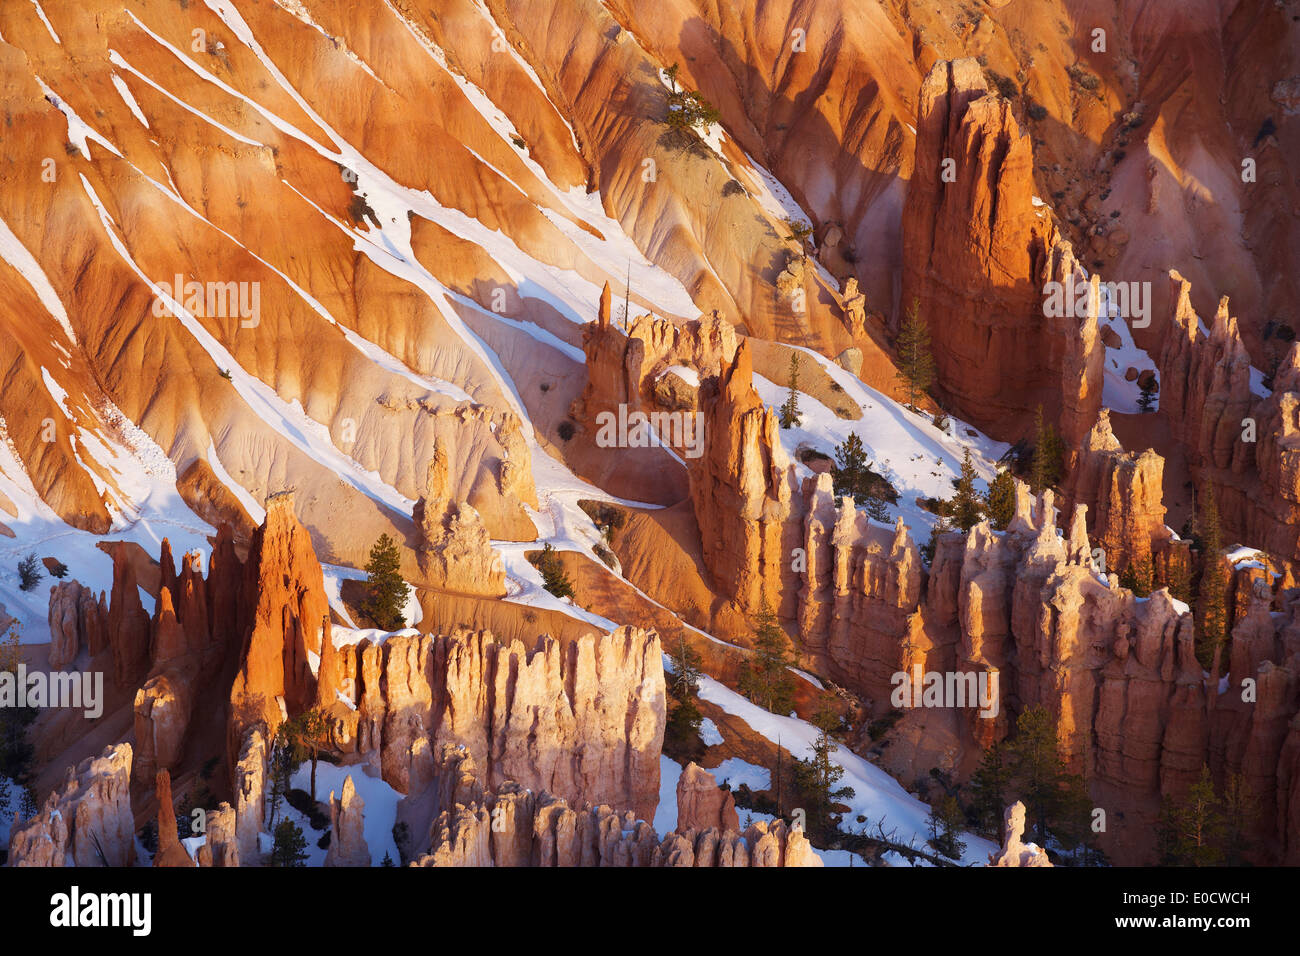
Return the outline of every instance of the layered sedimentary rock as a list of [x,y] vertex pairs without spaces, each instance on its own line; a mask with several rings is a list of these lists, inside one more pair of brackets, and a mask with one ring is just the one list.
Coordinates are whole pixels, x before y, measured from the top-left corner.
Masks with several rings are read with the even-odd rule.
[[326,867],[367,867],[371,865],[371,855],[364,836],[364,822],[365,802],[356,792],[351,775],[347,775],[339,798],[331,791],[329,800],[331,821],[331,840],[324,862]]
[[440,439],[436,444],[427,472],[425,492],[414,507],[413,517],[420,533],[417,557],[424,584],[438,589],[489,596],[505,595],[505,569],[500,557],[491,547],[489,533],[478,512],[466,502],[457,502],[451,498],[448,451]]
[[916,159],[903,214],[903,310],[917,305],[921,318],[931,324],[939,388],[957,414],[1000,436],[1019,438],[1037,402],[1060,421],[1067,448],[1083,437],[1100,406],[1103,348],[1097,331],[1095,307],[1082,317],[1044,315],[1045,282],[1075,281],[1081,275],[1068,244],[1061,242],[1046,208],[1034,204],[1033,153],[1029,134],[1018,126],[1011,103],[989,89],[980,65],[972,58],[936,62],[922,84],[918,105]]
[[[159,770],[168,771],[179,764],[198,688],[196,684],[201,668],[200,648],[191,649],[188,630],[177,617],[169,588],[165,584],[160,592],[153,628],[153,666],[149,677],[136,694],[134,704],[137,749],[134,769],[137,781],[150,781]],[[164,551],[162,563],[164,581],[171,570],[171,587],[178,587],[169,553]],[[206,623],[192,613],[196,635],[201,629],[206,633]]]
[[891,529],[870,520],[849,498],[835,499],[832,476],[822,472],[799,480],[797,466],[786,457],[779,440],[775,414],[764,406],[754,388],[748,345],[742,342],[733,363],[702,383],[700,408],[706,433],[702,457],[690,464],[691,494],[705,558],[716,591],[751,617],[767,602],[797,635],[810,664],[833,679],[872,695],[888,689],[890,675],[900,668],[900,638],[921,597],[921,567],[919,551],[901,522]]
[[132,748],[124,743],[106,748],[100,756],[85,759],[75,768],[69,768],[63,784],[52,791],[36,815],[26,822],[15,821],[10,837],[9,866],[132,866],[135,861],[134,823],[130,799]]
[[1164,524],[1163,485],[1164,460],[1150,448],[1139,455],[1126,453],[1112,432],[1108,410],[1103,410],[1080,449],[1065,490],[1066,510],[1074,503],[1086,504],[1091,521],[1093,543],[1106,551],[1106,569],[1120,572],[1134,564],[1154,570],[1154,554],[1169,545],[1173,537]]
[[112,546],[113,570],[113,584],[110,601],[108,621],[108,640],[112,649],[114,664],[114,678],[120,687],[137,686],[149,668],[150,632],[148,616],[141,603],[136,575],[127,553],[127,544],[117,543]]
[[245,569],[244,591],[251,606],[244,637],[240,668],[232,686],[229,741],[232,754],[239,746],[246,728],[256,723],[264,724],[271,735],[287,715],[297,714],[315,702],[315,678],[307,655],[321,652],[322,622],[330,613],[322,573],[309,533],[294,514],[292,494],[285,492],[268,498],[265,521],[253,536]]
[[[1052,495],[1045,493],[1031,509],[1021,485],[1016,516],[1007,532],[997,533],[984,524],[939,538],[920,615],[922,641],[909,644],[913,660],[926,671],[998,673],[1000,713],[988,719],[968,708],[963,721],[965,746],[978,748],[1008,734],[1019,712],[1041,705],[1050,715],[1062,753],[1076,772],[1082,773],[1098,806],[1122,807],[1123,816],[1112,815],[1102,846],[1121,863],[1148,861],[1161,798],[1181,798],[1207,764],[1219,783],[1239,773],[1262,804],[1258,834],[1268,847],[1293,846],[1297,834],[1286,829],[1294,810],[1293,784],[1284,756],[1297,708],[1293,677],[1300,649],[1299,602],[1292,599],[1281,614],[1269,613],[1271,595],[1266,587],[1233,626],[1224,673],[1205,674],[1196,657],[1192,615],[1163,589],[1142,600],[1093,568],[1083,519],[1085,506],[1077,504],[1067,537],[1056,530]],[[1242,699],[1245,678],[1254,682],[1249,701]]]
[[721,832],[739,831],[739,819],[731,792],[718,787],[716,780],[713,775],[691,761],[683,770],[677,784],[677,819],[676,830],[681,833],[714,829]]
[[170,775],[165,769],[157,772],[155,790],[158,802],[157,825],[157,850],[153,859],[153,867],[180,868],[191,868],[196,865],[179,840],[173,802]]
[[652,817],[658,798],[659,758],[664,731],[666,699],[660,643],[656,633],[625,627],[607,636],[588,635],[566,644],[544,636],[530,650],[519,642],[499,643],[490,633],[458,631],[449,636],[393,634],[377,645],[366,640],[339,648],[330,683],[355,694],[347,702],[320,700],[330,719],[334,743],[343,750],[367,755],[387,783],[405,794],[423,791],[434,773],[434,755],[444,743],[465,746],[491,787],[508,779],[534,790],[546,789],[566,799],[613,803]]
[[226,868],[241,866],[237,837],[237,823],[236,812],[229,804],[223,801],[215,811],[210,811],[206,814],[205,841],[198,849],[196,856],[199,867],[219,867]]
[[1252,365],[1226,297],[1221,299],[1207,334],[1190,301],[1191,284],[1178,273],[1171,271],[1172,326],[1157,360],[1161,376],[1161,407],[1172,435],[1180,442],[1196,479],[1214,483],[1221,519],[1229,532],[1280,557],[1294,570],[1300,559],[1300,347],[1294,343],[1273,376],[1271,392],[1252,384]]
[[96,600],[93,592],[76,581],[67,581],[51,587],[48,617],[51,639],[49,654],[49,665],[52,671],[61,669],[74,662],[82,648],[87,648],[92,656],[99,653],[107,642],[108,624],[107,605],[103,594]]
[[599,411],[623,403],[639,408],[651,398],[650,385],[665,368],[677,365],[692,369],[703,378],[717,373],[734,358],[738,341],[734,327],[717,312],[680,324],[652,315],[628,316],[621,325],[611,322],[608,288],[606,284],[596,322],[583,327],[583,347],[586,354],[589,378],[575,411],[575,417],[584,420]]
[[233,785],[235,804],[234,808],[235,818],[234,834],[238,857],[246,865],[252,865],[261,859],[258,836],[264,825],[269,751],[264,726],[254,725],[245,731],[235,767]]
[[741,342],[732,361],[718,375],[701,382],[700,407],[705,438],[703,455],[690,463],[690,491],[701,536],[702,553],[716,590],[736,603],[746,613],[756,613],[767,601],[789,618],[794,596],[785,597],[782,580],[789,575],[789,556],[800,543],[797,523],[789,521],[795,488],[794,472],[780,443],[776,413],[765,406],[752,386],[752,359],[748,343]]
[[900,517],[892,532],[874,523],[848,497],[834,498],[832,475],[819,474],[804,481],[803,553],[805,560],[798,586],[798,630],[803,647],[819,670],[838,682],[876,694],[889,686],[891,676],[901,668],[901,640],[921,597],[921,557]]
[[418,866],[648,867],[819,866],[823,864],[799,829],[790,829],[781,821],[751,825],[743,834],[734,829],[675,830],[660,839],[651,826],[631,812],[621,813],[607,805],[574,807],[549,792],[534,793],[507,782],[493,792],[480,785],[472,758],[462,749],[447,747],[440,754],[438,772],[433,782],[436,815],[422,844],[429,848],[414,860]]

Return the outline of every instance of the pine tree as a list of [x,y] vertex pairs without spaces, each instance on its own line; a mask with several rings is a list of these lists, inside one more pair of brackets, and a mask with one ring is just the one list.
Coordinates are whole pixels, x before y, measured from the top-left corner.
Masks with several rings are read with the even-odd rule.
[[1181,800],[1167,799],[1163,802],[1157,831],[1157,846],[1163,865],[1190,866],[1216,866],[1222,863],[1225,828],[1221,804],[1216,795],[1208,766],[1203,765],[1200,777]]
[[381,862],[381,867],[395,867],[395,864],[391,857],[390,853],[386,851]]
[[1158,586],[1166,587],[1174,598],[1189,605],[1193,599],[1191,572],[1186,559],[1189,555],[1188,550],[1171,550],[1166,553],[1166,560],[1162,563],[1157,581]]
[[4,634],[0,639],[0,672],[6,672],[16,674],[18,665],[23,661],[23,654],[21,642],[21,625],[16,619],[11,621]]
[[919,317],[919,301],[914,299],[902,323],[896,345],[899,358],[898,375],[906,391],[908,405],[915,408],[919,394],[924,392],[933,384],[935,377],[935,365],[931,349],[929,325]]
[[268,822],[273,827],[282,802],[286,797],[291,786],[291,778],[300,761],[295,760],[294,747],[284,726],[282,724],[272,743],[269,765],[270,784],[269,793]]
[[696,697],[702,668],[700,654],[687,644],[684,635],[679,638],[678,652],[674,661],[675,668],[673,680],[671,685],[674,693],[679,699],[686,700]]
[[392,632],[405,624],[404,610],[408,597],[408,588],[401,575],[400,566],[401,558],[396,543],[384,532],[373,546],[365,569],[368,575],[366,585],[368,596],[364,609],[380,629]]
[[981,520],[982,514],[979,497],[974,488],[976,473],[969,447],[966,447],[959,477],[953,481],[956,493],[952,501],[952,514],[954,523],[963,531],[967,531]]
[[1260,802],[1241,773],[1230,773],[1225,781],[1221,802],[1223,829],[1223,845],[1226,865],[1237,866],[1243,865],[1255,848],[1255,829],[1261,809]]
[[944,534],[953,530],[951,524],[945,515],[940,514],[933,525],[929,541],[918,549],[927,567],[933,563],[938,540]]
[[1227,620],[1225,602],[1228,578],[1222,554],[1222,533],[1213,484],[1207,481],[1201,496],[1202,570],[1199,588],[1198,626],[1196,647],[1198,659],[1207,670],[1211,668],[1215,658],[1227,639]]
[[[28,735],[28,728],[40,715],[40,709],[35,707],[2,706],[0,710],[0,774],[16,781],[25,780],[35,753],[35,747]],[[25,659],[20,637],[21,624],[15,619],[9,625],[0,641],[0,673],[16,674],[19,666]]]
[[1137,404],[1140,412],[1147,413],[1153,411],[1155,407],[1156,393],[1158,386],[1153,376],[1139,382],[1140,397]]
[[1136,561],[1131,561],[1120,574],[1119,582],[1121,586],[1130,590],[1138,597],[1149,597],[1154,585],[1152,564],[1149,558],[1143,558]]
[[852,496],[857,503],[860,497],[865,498],[868,470],[868,463],[864,445],[855,432],[851,432],[835,449],[834,454],[836,464],[832,472],[834,492],[837,498],[846,495]]
[[1045,489],[1055,486],[1061,480],[1063,448],[1053,426],[1044,419],[1042,405],[1037,407],[1035,419],[1035,442],[1031,464],[1030,488],[1035,495],[1039,494]]
[[965,820],[959,803],[955,797],[944,792],[931,804],[928,822],[930,833],[930,844],[942,854],[954,859],[960,859],[966,848],[966,843],[958,838]]
[[696,702],[701,671],[701,659],[699,653],[687,644],[682,635],[673,663],[672,681],[668,684],[669,698],[669,709],[665,729],[665,752],[674,758],[695,759],[703,754],[704,746],[699,734],[703,716]]
[[1005,744],[996,742],[983,752],[979,766],[971,777],[970,788],[973,814],[977,825],[983,834],[1000,839],[1003,814],[1007,805],[1011,773],[1008,763]]
[[546,590],[557,598],[574,598],[575,594],[572,584],[564,569],[558,553],[548,541],[541,552],[533,562],[543,579],[543,585]]
[[866,509],[869,516],[873,519],[881,522],[888,523],[890,519],[890,514],[887,501],[878,482],[872,482],[866,494]]
[[1033,824],[1037,842],[1046,847],[1050,829],[1063,838],[1076,831],[1082,820],[1075,819],[1087,797],[1079,798],[1083,783],[1076,775],[1072,775],[1060,753],[1055,726],[1049,713],[1043,706],[1037,706],[1023,711],[1018,718],[1016,736],[1006,745],[1012,792],[1017,793],[1026,806],[1028,820]]
[[799,355],[793,351],[790,356],[788,375],[788,395],[786,400],[780,408],[778,417],[781,429],[786,429],[799,426],[802,420],[798,404]]
[[793,705],[794,683],[788,668],[787,641],[777,622],[776,616],[764,593],[760,610],[755,619],[756,638],[753,653],[741,665],[738,683],[741,692],[753,702],[773,713],[784,715],[789,713]]
[[837,785],[846,771],[831,759],[836,745],[830,733],[832,724],[830,711],[824,707],[817,714],[819,733],[808,758],[795,758],[795,782],[807,806],[810,832],[826,840],[838,826],[841,817],[832,810],[838,801],[855,797],[854,788]]
[[308,857],[306,850],[307,845],[302,830],[293,821],[285,819],[275,828],[273,847],[268,864],[273,867],[303,867]]
[[320,711],[312,708],[292,718],[282,726],[284,733],[300,762],[305,759],[311,761],[310,792],[312,800],[316,800],[316,783],[317,769],[320,751],[330,746],[328,723]]
[[19,812],[23,820],[29,820],[37,813],[38,805],[34,788],[29,784],[23,788],[20,800]]
[[1016,503],[1015,480],[1009,469],[1005,468],[999,470],[986,495],[984,507],[993,528],[1000,531],[1006,529],[1014,517]]
[[670,83],[670,88],[672,92],[677,92],[677,79],[680,69],[679,63],[675,62],[663,70]]

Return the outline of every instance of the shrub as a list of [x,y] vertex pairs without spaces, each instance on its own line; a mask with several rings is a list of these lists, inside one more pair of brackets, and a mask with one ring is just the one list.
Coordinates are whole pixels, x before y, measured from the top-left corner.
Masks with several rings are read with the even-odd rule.
[[534,565],[542,576],[544,589],[558,598],[574,598],[574,592],[572,585],[564,569],[557,552],[548,541],[540,553],[535,553],[535,557],[531,559]]
[[42,575],[39,566],[38,560],[34,554],[29,554],[18,563],[18,573],[20,580],[20,589],[24,591],[31,591],[37,586]]
[[1082,88],[1086,90],[1094,92],[1098,90],[1101,84],[1099,78],[1085,69],[1084,67],[1076,63],[1067,68],[1067,72],[1073,82]]
[[557,428],[557,432],[562,441],[566,442],[572,439],[575,433],[575,426],[573,422],[566,420],[561,422]]

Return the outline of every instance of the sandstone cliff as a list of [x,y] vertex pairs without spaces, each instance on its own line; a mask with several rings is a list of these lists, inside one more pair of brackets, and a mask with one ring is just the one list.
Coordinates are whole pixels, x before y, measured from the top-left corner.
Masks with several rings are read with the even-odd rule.
[[489,632],[459,631],[448,636],[393,634],[376,644],[367,641],[338,648],[338,688],[350,688],[355,696],[343,703],[336,694],[319,702],[329,715],[333,740],[342,751],[365,754],[389,785],[406,794],[423,791],[434,773],[434,756],[444,743],[464,746],[484,773],[490,787],[508,779],[535,790],[546,789],[566,799],[611,802],[651,817],[658,798],[659,763],[666,704],[661,650],[657,634],[624,627],[607,636],[587,635],[566,644],[543,636],[531,650],[519,642],[498,643]]
[[751,825],[743,834],[733,829],[674,830],[660,839],[651,826],[630,811],[621,815],[606,805],[573,809],[563,800],[547,792],[535,793],[507,782],[493,792],[479,784],[472,758],[463,750],[447,747],[442,752],[437,780],[436,814],[426,839],[429,849],[414,860],[416,866],[665,867],[819,866],[823,865],[799,829],[788,829],[783,821]]
[[1081,276],[1069,244],[1061,240],[1046,208],[1035,204],[1034,161],[1030,135],[1018,125],[1012,103],[990,90],[979,64],[972,58],[936,62],[922,84],[918,106],[915,162],[903,216],[903,311],[916,303],[921,319],[931,326],[938,387],[956,413],[999,437],[1021,437],[1037,403],[1059,422],[1066,447],[1072,448],[1092,424],[1101,403],[1102,347],[1096,325],[1096,306],[1080,321],[1067,317],[1044,317],[1045,282],[1076,282]]
[[1158,356],[1162,387],[1161,408],[1173,437],[1181,444],[1197,484],[1213,482],[1223,525],[1228,532],[1278,556],[1294,570],[1300,559],[1300,385],[1300,346],[1293,344],[1274,375],[1271,392],[1253,381],[1252,365],[1226,297],[1222,298],[1208,331],[1191,305],[1191,284],[1176,272],[1170,272],[1171,329]]

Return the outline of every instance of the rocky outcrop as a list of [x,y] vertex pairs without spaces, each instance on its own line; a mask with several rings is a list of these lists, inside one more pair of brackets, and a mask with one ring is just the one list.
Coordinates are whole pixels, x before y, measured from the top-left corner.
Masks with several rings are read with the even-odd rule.
[[889,687],[891,676],[901,668],[902,636],[920,600],[922,576],[920,555],[900,517],[892,532],[875,523],[848,498],[834,498],[832,475],[822,474],[804,480],[803,558],[798,591],[798,632],[811,664],[837,682],[875,694]]
[[822,866],[822,862],[799,829],[789,829],[783,821],[753,824],[743,834],[734,829],[675,830],[661,840],[651,826],[630,811],[621,814],[607,805],[577,809],[548,792],[534,793],[507,782],[493,792],[479,784],[472,758],[462,749],[447,747],[439,757],[439,771],[433,785],[436,815],[427,835],[427,850],[416,857],[417,866],[652,867]]
[[255,725],[245,731],[234,773],[233,787],[235,803],[234,812],[235,816],[234,833],[238,857],[246,865],[255,865],[261,858],[258,837],[266,820],[265,803],[269,750],[264,726]]
[[990,865],[996,867],[1052,867],[1045,850],[1031,843],[1027,844],[1022,842],[1021,838],[1024,832],[1026,811],[1023,803],[1017,800],[1004,812],[1004,836],[1000,853],[990,854]]
[[478,512],[466,502],[453,501],[450,491],[449,461],[446,447],[440,439],[435,445],[433,456],[428,467],[425,492],[414,507],[413,516],[420,533],[417,556],[424,584],[438,589],[487,596],[505,595],[505,569],[500,557],[491,547],[489,533]]
[[51,639],[49,654],[50,670],[62,670],[75,661],[82,648],[87,648],[92,656],[98,654],[107,643],[108,625],[108,612],[103,593],[96,600],[94,592],[75,581],[67,581],[51,586],[48,617]]
[[1092,541],[1106,552],[1106,570],[1121,572],[1136,564],[1154,572],[1156,565],[1155,554],[1169,545],[1173,536],[1164,523],[1163,486],[1164,459],[1150,448],[1139,455],[1126,453],[1112,432],[1108,410],[1103,409],[1097,422],[1080,448],[1075,468],[1071,471],[1065,492],[1066,512],[1072,512],[1074,503],[1086,504],[1092,524]]
[[[596,322],[583,326],[583,346],[589,380],[570,410],[571,417],[594,436],[599,432],[597,417],[606,412],[617,414],[621,405],[629,412],[670,412],[694,409],[698,400],[693,384],[685,381],[672,369],[689,369],[700,380],[717,374],[734,359],[738,341],[735,328],[717,312],[680,324],[648,314],[628,319],[620,326],[611,321],[609,291],[607,283]],[[683,451],[681,439],[661,429],[661,438]]]
[[871,520],[847,498],[836,500],[831,474],[817,474],[798,481],[796,465],[785,456],[778,435],[775,414],[764,406],[753,387],[748,345],[742,342],[734,362],[717,377],[703,381],[700,392],[706,439],[702,457],[691,465],[691,495],[705,559],[716,590],[752,618],[766,600],[796,635],[809,664],[833,679],[870,695],[888,692],[890,676],[900,668],[901,635],[920,601],[922,572],[919,551],[901,522],[891,529]]
[[731,792],[719,788],[713,775],[691,761],[683,770],[677,785],[677,832],[715,830],[720,832],[739,831],[739,819]]
[[[1263,847],[1290,846],[1296,835],[1277,828],[1289,825],[1291,780],[1284,754],[1298,702],[1293,680],[1300,646],[1300,602],[1292,599],[1282,614],[1269,613],[1271,595],[1266,587],[1233,626],[1221,691],[1219,674],[1206,675],[1196,658],[1193,617],[1161,588],[1143,600],[1118,585],[1117,574],[1100,575],[1093,567],[1083,517],[1086,506],[1076,505],[1068,538],[1057,531],[1050,491],[1031,508],[1021,485],[1016,516],[1006,532],[998,534],[985,525],[939,537],[915,636],[908,638],[910,659],[927,671],[998,673],[1000,714],[988,720],[968,709],[961,716],[961,752],[969,753],[1009,734],[1017,716],[1027,708],[1043,706],[1051,718],[1059,745],[1072,770],[1083,775],[1097,806],[1122,808],[1101,838],[1104,849],[1122,864],[1148,861],[1162,798],[1180,799],[1208,764],[1219,785],[1238,773],[1261,801],[1259,832]],[[891,771],[914,771],[886,752]],[[1255,691],[1243,696],[1245,678],[1253,680]]]
[[1293,345],[1273,376],[1271,391],[1252,385],[1252,365],[1226,297],[1221,299],[1210,329],[1206,330],[1190,303],[1191,284],[1178,273],[1171,270],[1172,327],[1160,350],[1161,408],[1171,434],[1181,444],[1197,486],[1212,482],[1225,531],[1281,558],[1294,575],[1300,564],[1300,345]]
[[157,826],[157,850],[153,859],[153,867],[181,868],[194,867],[195,863],[179,840],[172,795],[170,776],[166,770],[162,770],[157,773],[155,790],[158,803]]
[[341,794],[336,800],[334,793],[330,792],[331,837],[324,863],[325,867],[367,867],[371,865],[371,855],[364,836],[364,817],[365,803],[356,792],[351,775],[347,775]]
[[112,545],[113,580],[108,619],[108,639],[113,653],[115,682],[122,687],[137,686],[150,667],[149,653],[150,634],[149,619],[140,599],[135,570],[129,559],[126,544],[120,542]]
[[1011,103],[989,89],[980,66],[973,58],[936,62],[922,84],[918,107],[915,163],[903,213],[903,310],[916,303],[921,319],[931,324],[939,390],[955,413],[1000,437],[1021,437],[1037,403],[1060,422],[1067,449],[1084,436],[1100,409],[1103,348],[1097,329],[1095,307],[1083,318],[1045,316],[1044,283],[1081,277],[1068,243],[1061,242],[1047,209],[1034,203],[1033,153],[1029,134],[1020,129]]
[[130,799],[132,748],[123,742],[106,748],[99,757],[86,758],[76,768],[69,768],[63,784],[52,791],[36,815],[26,822],[15,821],[10,837],[8,863],[12,866],[133,866],[135,861],[134,823]]
[[217,867],[228,868],[241,866],[237,837],[237,812],[227,803],[223,802],[217,809],[206,814],[205,842],[198,849],[196,856],[199,867]]
[[149,679],[136,695],[134,703],[135,736],[139,755],[135,767],[136,780],[146,781],[160,769],[165,771],[177,766],[183,754],[183,745],[191,714],[193,696],[188,681],[174,679],[164,673]]
[[705,439],[703,456],[689,463],[691,497],[700,531],[703,557],[716,589],[750,615],[759,611],[766,599],[785,617],[792,616],[794,598],[781,583],[789,574],[789,556],[801,542],[797,523],[789,521],[795,489],[794,472],[779,440],[776,413],[765,406],[752,386],[752,359],[748,343],[742,341],[733,360],[718,375],[701,382],[700,403]]
[[241,655],[241,665],[232,687],[229,737],[232,759],[248,727],[261,722],[272,736],[286,715],[298,714],[315,700],[315,678],[307,656],[321,653],[322,622],[330,614],[322,573],[309,533],[294,514],[292,493],[284,492],[268,498],[265,521],[253,536],[245,569],[244,591],[251,605]]
[[333,740],[342,751],[364,754],[386,782],[404,794],[423,792],[434,772],[434,755],[443,744],[465,746],[491,787],[509,779],[536,791],[545,789],[566,799],[614,803],[651,816],[658,799],[659,759],[665,720],[665,691],[660,644],[656,633],[624,627],[607,636],[588,635],[566,644],[543,636],[531,650],[519,642],[500,643],[487,631],[459,631],[449,636],[392,634],[379,645],[365,641],[338,649],[339,684],[356,689],[355,709],[337,700],[328,712]]

